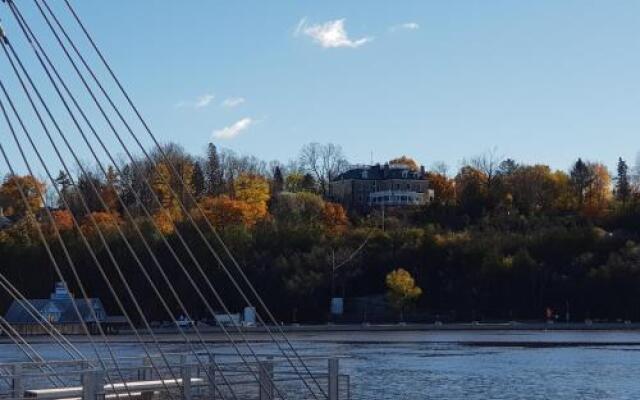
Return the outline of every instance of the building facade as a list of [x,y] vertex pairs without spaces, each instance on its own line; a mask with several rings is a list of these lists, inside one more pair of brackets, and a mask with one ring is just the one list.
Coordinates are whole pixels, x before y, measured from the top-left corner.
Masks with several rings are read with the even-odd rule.
[[63,282],[57,282],[54,291],[47,299],[14,300],[5,315],[5,320],[9,323],[21,334],[42,334],[46,332],[42,327],[42,318],[54,325],[61,333],[76,334],[83,333],[83,323],[87,326],[91,333],[97,333],[96,325],[100,323],[105,331],[113,333],[124,323],[121,317],[114,317],[108,316],[101,300],[97,298],[83,299],[76,299]]
[[429,188],[429,184],[423,167],[416,171],[403,164],[368,165],[355,166],[340,175],[330,183],[328,197],[333,201],[341,204],[347,209],[365,212],[373,208],[384,207],[395,207],[418,206],[427,204],[433,200],[434,194],[433,190]]

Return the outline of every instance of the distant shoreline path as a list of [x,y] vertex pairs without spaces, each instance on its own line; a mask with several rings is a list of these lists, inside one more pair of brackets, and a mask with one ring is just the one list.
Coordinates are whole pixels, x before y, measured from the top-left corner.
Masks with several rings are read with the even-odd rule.
[[[390,325],[317,325],[283,326],[288,338],[296,342],[372,344],[379,343],[383,344],[394,343],[402,344],[421,343],[451,343],[488,346],[520,346],[529,347],[562,346],[617,345],[640,346],[640,324],[544,324],[449,324],[436,326],[432,324]],[[211,327],[201,328],[204,340],[212,344],[228,344],[228,338],[219,328]],[[155,333],[160,343],[173,344],[184,343],[184,339],[173,329],[158,329]],[[261,328],[245,328],[244,332],[247,339],[255,343],[270,342],[270,336]],[[120,334],[109,336],[109,340],[114,343],[136,343],[135,336],[123,330]],[[49,343],[50,339],[44,336],[34,336],[29,338],[31,343]],[[85,336],[67,336],[74,342],[82,343],[87,341]],[[7,337],[0,337],[0,343],[5,344],[11,343]],[[236,332],[232,337],[241,340]],[[277,334],[272,327],[272,333]],[[234,330],[228,327],[229,332]]]

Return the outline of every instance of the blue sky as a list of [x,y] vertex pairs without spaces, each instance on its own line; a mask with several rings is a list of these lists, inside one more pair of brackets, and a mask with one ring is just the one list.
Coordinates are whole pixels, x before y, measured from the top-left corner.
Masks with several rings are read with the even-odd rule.
[[[176,141],[193,153],[202,153],[208,142],[268,160],[293,160],[303,144],[314,141],[340,143],[351,162],[383,161],[405,153],[426,164],[444,160],[454,171],[460,160],[496,147],[499,153],[524,162],[542,162],[564,170],[579,156],[614,166],[619,155],[633,162],[640,147],[640,1],[439,1],[204,1],[113,1],[75,1],[76,7],[161,140]],[[20,3],[42,35],[46,32],[29,1]],[[2,6],[3,25],[10,34],[17,35],[6,9]],[[28,48],[21,40],[13,42],[28,59]]]

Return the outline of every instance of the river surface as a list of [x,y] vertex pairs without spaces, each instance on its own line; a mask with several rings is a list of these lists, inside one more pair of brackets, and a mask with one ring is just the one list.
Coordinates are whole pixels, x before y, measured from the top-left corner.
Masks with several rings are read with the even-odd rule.
[[[304,355],[340,356],[341,373],[349,374],[351,382],[351,398],[364,400],[383,399],[403,400],[410,399],[521,399],[525,400],[544,399],[640,399],[640,332],[434,332],[342,332],[334,333],[292,334],[294,345]],[[134,356],[144,354],[140,346],[120,338],[113,346],[119,355]],[[25,359],[12,344],[0,344],[0,362]],[[63,358],[57,349],[49,344],[37,344],[33,347],[47,358]],[[186,351],[184,345],[168,340],[162,346],[168,351],[175,352]],[[255,347],[261,354],[276,350],[273,345],[256,343]],[[231,349],[221,344],[212,344],[212,350],[218,353],[230,353]],[[79,348],[90,353],[87,343],[80,343]]]

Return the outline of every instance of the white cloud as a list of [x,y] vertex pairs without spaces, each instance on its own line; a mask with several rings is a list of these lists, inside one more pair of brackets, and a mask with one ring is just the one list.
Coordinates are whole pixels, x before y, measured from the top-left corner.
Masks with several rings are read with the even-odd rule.
[[253,124],[253,120],[250,118],[243,118],[233,124],[213,132],[213,137],[219,139],[231,139],[237,136],[242,132],[249,128]]
[[187,107],[190,108],[202,108],[206,107],[211,104],[211,103],[216,97],[212,94],[205,94],[201,96],[192,101],[181,101],[175,105],[178,108],[183,108]]
[[350,39],[345,28],[345,19],[334,20],[319,24],[307,25],[307,18],[302,18],[298,24],[294,32],[294,36],[297,36],[301,33],[312,38],[317,43],[326,48],[339,48],[343,47],[352,48],[357,48],[373,40],[370,36],[357,39]]
[[214,95],[210,94],[205,94],[197,99],[194,105],[196,109],[197,108],[202,108],[207,106],[212,102],[215,97]]
[[417,30],[421,27],[418,23],[414,22],[407,22],[397,25],[393,26],[389,29],[392,33],[393,32],[400,30]]
[[232,97],[225,99],[222,103],[223,108],[224,107],[231,108],[236,107],[242,104],[246,101],[245,98],[241,97]]

